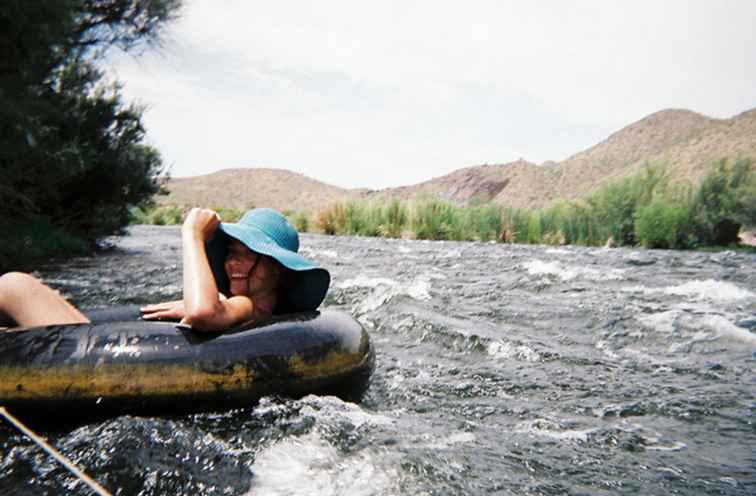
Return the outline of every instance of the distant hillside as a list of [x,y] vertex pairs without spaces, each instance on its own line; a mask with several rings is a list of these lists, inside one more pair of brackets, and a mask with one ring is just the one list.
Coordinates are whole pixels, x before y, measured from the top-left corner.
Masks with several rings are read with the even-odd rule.
[[274,169],[230,169],[204,176],[170,180],[166,186],[172,193],[159,201],[165,203],[245,208],[251,204],[298,211],[318,209],[334,202],[355,199],[391,199],[413,200],[420,197],[437,196],[463,206],[473,200],[491,201],[517,207],[542,207],[559,198],[578,198],[607,182],[613,182],[636,172],[647,162],[667,164],[669,173],[675,181],[698,182],[706,173],[711,162],[722,157],[750,156],[756,159],[756,108],[729,119],[714,119],[686,110],[664,110],[648,116],[618,131],[599,144],[559,162],[549,162],[539,165],[522,160],[500,165],[484,165],[465,168],[415,185],[377,190],[349,190],[325,184],[297,173]]
[[174,204],[191,206],[228,207],[243,210],[253,205],[259,207],[271,207],[280,210],[304,211],[313,210],[335,202],[358,197],[363,190],[350,190],[329,185],[295,172],[280,169],[262,168],[237,168],[222,170],[211,174],[186,178],[176,178],[170,180],[164,185],[170,195],[157,198],[160,204]]
[[640,170],[646,162],[667,164],[672,178],[676,181],[698,182],[705,174],[712,161],[725,156],[747,155],[756,158],[756,108],[730,119],[717,120],[686,110],[666,110],[655,113],[616,132],[602,142],[561,162],[553,162],[537,165],[522,160],[505,164],[469,167],[416,185],[370,192],[367,197],[411,199],[421,195],[440,196],[463,206],[474,199],[484,200],[517,207],[542,207],[559,198],[573,199],[583,196],[604,183],[616,181]]

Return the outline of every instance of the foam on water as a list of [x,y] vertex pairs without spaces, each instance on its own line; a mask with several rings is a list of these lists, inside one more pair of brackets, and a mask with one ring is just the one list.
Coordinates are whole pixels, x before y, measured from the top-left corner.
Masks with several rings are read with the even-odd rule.
[[665,334],[671,334],[679,327],[678,320],[681,314],[680,310],[670,310],[668,311],[640,315],[637,319],[641,324],[649,328]]
[[428,448],[441,450],[450,448],[457,445],[471,443],[477,440],[475,434],[468,432],[457,432],[441,439],[435,441],[426,446]]
[[366,495],[391,494],[398,479],[396,470],[391,462],[368,448],[348,453],[344,453],[331,444],[321,435],[320,431],[332,434],[335,426],[348,426],[348,430],[393,424],[395,420],[384,415],[370,413],[356,404],[343,401],[337,397],[309,395],[296,402],[301,405],[299,416],[314,419],[315,430],[297,437],[289,437],[265,449],[257,455],[253,469],[254,477],[250,495],[310,494],[315,495],[349,494]]
[[662,294],[689,297],[695,300],[707,300],[719,303],[724,303],[737,301],[756,297],[756,295],[749,290],[741,288],[734,284],[729,282],[708,279],[706,280],[694,280],[679,285],[659,288],[651,288],[644,286],[636,286],[623,288],[624,291],[642,293],[647,295]]
[[556,422],[547,419],[539,418],[537,419],[521,422],[516,425],[514,431],[531,435],[542,436],[558,440],[587,442],[591,434],[597,432],[599,428],[579,429],[565,429]]
[[334,250],[327,249],[317,250],[307,247],[302,247],[299,252],[302,255],[308,258],[312,258],[316,259],[320,257],[324,257],[328,258],[335,259],[339,257],[338,253]]
[[425,274],[416,277],[410,281],[402,283],[392,279],[379,277],[373,278],[362,275],[336,284],[336,287],[343,289],[357,287],[373,288],[373,291],[356,306],[354,310],[355,313],[361,315],[377,309],[389,301],[396,296],[405,295],[420,301],[426,301],[431,299],[430,290],[430,279],[435,278],[433,275]]
[[700,319],[700,323],[712,330],[717,338],[725,338],[746,343],[751,345],[756,346],[756,334],[751,333],[748,329],[741,328],[720,315],[707,315]]
[[646,327],[665,334],[673,334],[678,333],[683,334],[691,340],[686,342],[674,344],[670,350],[678,351],[693,343],[721,339],[725,339],[744,343],[756,346],[756,335],[747,329],[738,326],[723,315],[716,313],[706,313],[702,314],[701,310],[691,310],[684,306],[679,306],[673,309],[656,313],[640,315],[637,320]]
[[538,352],[528,346],[504,341],[497,340],[489,343],[486,349],[488,354],[495,358],[504,359],[514,358],[528,362],[536,362],[541,361],[542,357]]
[[337,288],[347,289],[349,288],[358,287],[375,288],[381,285],[387,285],[392,286],[398,283],[392,279],[380,277],[370,277],[363,275],[358,275],[357,277],[339,282],[334,285]]
[[451,249],[444,252],[439,256],[442,258],[459,258],[463,255],[462,254],[461,250],[457,249]]
[[334,396],[326,396],[308,395],[299,401],[304,405],[300,413],[331,422],[335,419],[340,419],[348,422],[355,427],[360,427],[366,424],[374,426],[392,424],[395,420],[386,416],[367,412],[358,405],[354,403],[346,402]]
[[556,277],[564,281],[568,281],[578,278],[593,281],[599,281],[620,280],[624,279],[624,269],[611,269],[601,270],[585,267],[563,265],[556,261],[550,262],[545,262],[537,259],[533,259],[524,263],[522,266],[530,275],[539,276],[551,276]]
[[266,449],[257,455],[253,469],[254,477],[249,496],[272,496],[297,494],[318,495],[377,495],[397,493],[396,485],[399,478],[398,471],[385,460],[366,449],[355,453],[343,454],[316,433],[311,433],[298,437],[289,437]]

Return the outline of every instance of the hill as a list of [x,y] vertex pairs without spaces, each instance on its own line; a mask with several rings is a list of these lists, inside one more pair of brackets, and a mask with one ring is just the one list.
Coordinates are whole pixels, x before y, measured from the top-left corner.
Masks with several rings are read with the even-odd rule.
[[223,207],[243,210],[254,206],[275,208],[279,210],[310,211],[338,201],[343,201],[359,197],[364,190],[350,190],[326,184],[301,174],[282,169],[262,168],[233,168],[220,171],[206,175],[171,179],[163,185],[170,193],[157,199],[160,204],[173,204],[191,206]]
[[647,163],[664,163],[673,181],[697,183],[706,173],[712,161],[723,157],[748,156],[756,158],[756,108],[729,119],[714,119],[688,110],[670,109],[656,112],[616,132],[600,143],[559,162],[549,162],[539,165],[522,160],[505,164],[468,167],[415,185],[377,190],[338,188],[290,171],[258,168],[230,169],[203,176],[170,180],[165,186],[171,193],[161,203],[234,207],[241,209],[250,205],[269,206],[283,210],[316,210],[334,202],[355,199],[392,199],[410,200],[427,196],[441,197],[463,206],[474,200],[487,201],[518,207],[542,207],[559,198],[578,198],[608,182],[613,182],[636,172]]

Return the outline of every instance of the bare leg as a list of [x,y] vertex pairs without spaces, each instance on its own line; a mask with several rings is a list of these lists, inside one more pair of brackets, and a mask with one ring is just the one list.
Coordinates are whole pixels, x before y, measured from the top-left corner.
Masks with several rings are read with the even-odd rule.
[[5,313],[16,321],[19,326],[28,327],[56,324],[81,323],[86,323],[90,320],[61,296],[58,292],[45,285],[31,275],[18,272],[10,272],[0,277],[0,311]]

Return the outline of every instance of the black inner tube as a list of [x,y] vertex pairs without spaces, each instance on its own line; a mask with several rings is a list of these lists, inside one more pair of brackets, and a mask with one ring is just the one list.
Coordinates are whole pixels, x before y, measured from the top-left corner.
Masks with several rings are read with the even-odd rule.
[[85,412],[105,416],[122,413],[167,414],[220,410],[249,405],[264,395],[277,394],[297,397],[308,393],[335,394],[347,400],[359,400],[367,387],[374,365],[374,354],[368,335],[354,318],[341,312],[309,312],[275,317],[265,322],[244,324],[220,333],[198,333],[171,323],[138,320],[139,307],[130,306],[88,311],[93,323],[50,326],[0,334],[0,403],[34,413],[55,411],[63,414]]

